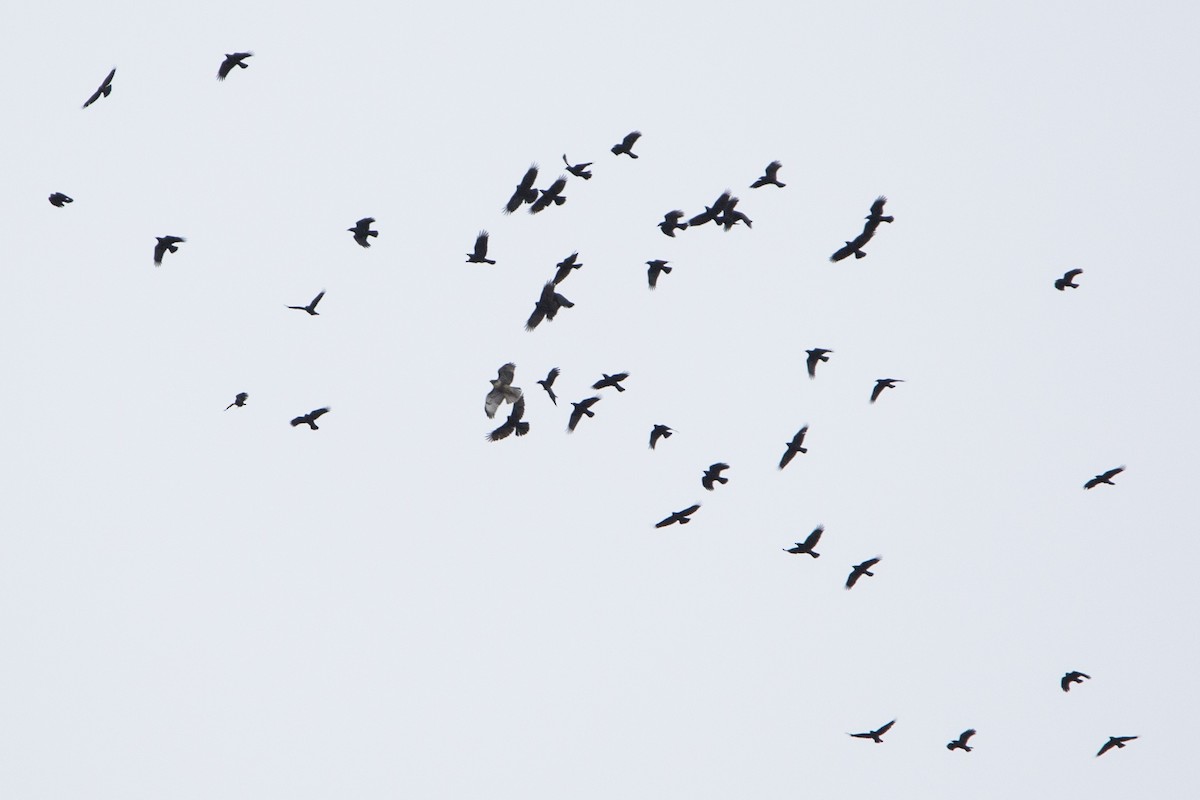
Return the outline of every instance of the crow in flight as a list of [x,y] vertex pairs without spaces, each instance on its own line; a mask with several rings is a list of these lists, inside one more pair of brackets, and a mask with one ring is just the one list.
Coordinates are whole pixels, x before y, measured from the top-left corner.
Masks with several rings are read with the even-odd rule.
[[561,205],[566,202],[566,198],[560,194],[565,187],[566,181],[565,176],[561,176],[553,182],[549,188],[545,190],[541,190],[541,196],[530,206],[530,213],[534,214],[539,213],[553,203],[555,205]]
[[779,469],[782,470],[790,463],[797,453],[807,453],[807,448],[803,447],[802,445],[808,429],[808,425],[804,425],[794,436],[788,444],[779,464]]
[[819,541],[824,531],[823,526],[817,526],[809,535],[804,542],[797,542],[793,548],[784,548],[785,552],[792,554],[808,554],[814,558],[818,558],[821,555],[813,550]]
[[87,100],[81,107],[85,109],[97,100],[102,96],[106,97],[110,95],[112,90],[112,81],[115,75],[115,67],[108,74],[100,86]]
[[1139,737],[1137,736],[1122,736],[1118,737],[1109,737],[1109,740],[1101,748],[1096,755],[1099,757],[1114,747],[1120,749],[1126,747],[1125,743]]
[[573,410],[569,418],[568,432],[573,432],[583,416],[594,417],[596,413],[589,409],[602,398],[595,396],[576,403],[572,402]]
[[571,254],[566,258],[555,265],[557,269],[552,283],[557,286],[567,278],[572,270],[581,268],[583,264],[577,263],[578,251]]
[[680,511],[674,512],[668,517],[657,523],[654,527],[659,528],[668,526],[677,522],[680,524],[687,524],[691,521],[688,517],[700,508],[700,504],[695,504]]
[[871,739],[876,743],[882,743],[882,736],[895,724],[896,720],[892,720],[879,728],[868,732],[853,734],[848,734],[852,737],[857,738]]
[[587,180],[591,178],[593,173],[586,168],[591,166],[593,162],[580,163],[572,165],[564,153],[562,157],[566,167],[567,171],[574,176]]
[[861,576],[874,576],[874,573],[869,571],[871,567],[880,561],[880,556],[867,560],[853,567],[851,572],[846,581],[845,588],[850,589],[855,585]]
[[774,185],[780,188],[784,188],[786,184],[779,182],[777,178],[778,172],[782,165],[780,161],[772,161],[765,169],[765,174],[753,183],[749,188],[759,188],[766,185]]
[[379,232],[370,229],[371,224],[375,222],[375,218],[367,217],[358,220],[356,226],[346,229],[354,234],[353,238],[362,247],[367,248],[371,246],[368,237],[377,237]]
[[186,241],[184,238],[175,236],[167,236],[165,237],[156,237],[157,241],[154,251],[154,262],[156,266],[161,265],[164,256],[166,252],[175,253],[178,249],[178,244]]
[[973,749],[971,746],[967,745],[967,741],[976,733],[976,729],[969,729],[964,731],[957,739],[950,742],[946,745],[947,749],[952,751],[956,749],[960,749],[969,752]]
[[614,155],[619,155],[623,153],[634,159],[638,158],[637,154],[632,152],[632,148],[641,135],[641,131],[633,131],[625,136],[623,140],[618,144],[612,146],[611,151]]
[[1124,465],[1110,470],[1109,470],[1087,481],[1083,488],[1089,490],[1101,484],[1115,485],[1111,479],[1125,470]]
[[233,407],[243,407],[248,399],[248,393],[242,392],[236,395],[233,403],[226,407],[226,410]]
[[494,418],[496,412],[503,402],[513,403],[522,397],[522,390],[511,385],[515,377],[515,363],[509,362],[499,367],[497,378],[490,380],[492,388],[485,397],[485,413],[490,418]]
[[482,230],[478,233],[474,248],[474,252],[467,254],[467,263],[485,263],[494,265],[496,262],[486,257],[488,248],[489,238],[489,234],[487,230]]
[[1054,287],[1060,291],[1064,291],[1066,287],[1075,288],[1079,288],[1077,284],[1073,283],[1074,278],[1078,275],[1083,273],[1083,269],[1073,269],[1068,271],[1061,278],[1054,280]]
[[649,288],[652,290],[656,288],[657,281],[660,273],[670,274],[673,268],[666,266],[669,262],[664,260],[654,260],[645,262],[649,265],[648,274],[648,278]]
[[560,372],[558,367],[551,369],[544,380],[536,381],[547,393],[554,404],[557,405],[557,398],[552,387]]
[[1064,692],[1069,692],[1072,683],[1078,684],[1082,684],[1083,679],[1090,679],[1090,675],[1076,671],[1072,671],[1065,674],[1060,681],[1060,686]]
[[874,404],[885,388],[896,388],[894,383],[905,382],[901,379],[897,379],[890,378],[886,379],[877,379],[876,384],[872,391],[870,401]]
[[883,222],[891,223],[895,220],[893,216],[883,216],[882,213],[884,205],[887,201],[887,197],[881,195],[875,200],[870,209],[869,215],[865,218],[867,222],[864,229],[869,228],[872,232]]
[[832,350],[822,348],[806,349],[807,357],[807,370],[810,378],[815,378],[815,371],[818,362],[827,362],[829,359],[827,354],[833,353]]
[[674,230],[686,230],[688,227],[688,223],[679,223],[686,214],[681,210],[673,210],[664,215],[664,220],[658,226],[664,235],[674,238]]
[[706,206],[704,212],[693,217],[688,221],[688,225],[694,227],[717,219],[725,210],[732,196],[730,191],[726,190],[716,200],[712,206]]
[[538,198],[538,191],[533,185],[537,178],[538,172],[538,167],[536,163],[531,165],[518,185],[504,208],[504,213],[509,214],[513,213],[524,203],[533,204]]
[[624,380],[629,377],[629,373],[624,372],[611,375],[602,373],[602,379],[593,384],[591,388],[598,390],[609,387],[615,388],[620,392],[627,391],[619,384]]
[[308,424],[312,430],[318,430],[316,423],[317,419],[331,410],[328,406],[311,411],[305,415],[297,417],[291,420],[290,425],[294,427],[304,424]]
[[315,310],[317,305],[323,297],[326,291],[322,291],[306,306],[289,306],[288,309],[301,310],[305,311],[310,315],[319,315],[317,311]]
[[525,327],[527,331],[533,331],[544,319],[553,320],[559,309],[563,307],[570,308],[575,305],[562,295],[554,292],[554,284],[552,280],[545,284],[538,301],[535,302],[535,308],[528,320]]
[[488,441],[493,442],[503,439],[514,433],[519,437],[525,435],[530,430],[530,423],[522,421],[525,410],[525,398],[521,395],[513,404],[513,408],[505,422],[499,427],[490,432],[486,437]]
[[225,54],[225,58],[220,67],[217,75],[218,79],[223,81],[235,66],[245,69],[250,65],[243,63],[245,59],[251,57],[254,53],[246,52],[241,52],[232,54]]
[[53,205],[60,208],[65,206],[65,204],[73,202],[73,199],[63,193],[55,192],[49,196],[49,202]]
[[731,197],[725,205],[724,209],[721,215],[714,220],[719,224],[722,225],[725,231],[729,231],[733,226],[740,222],[744,223],[748,228],[752,228],[752,220],[742,212],[735,210],[740,198],[735,197]]
[[665,425],[655,423],[650,434],[649,445],[650,449],[654,449],[659,438],[670,438],[674,431]]
[[724,462],[711,464],[704,473],[701,481],[704,488],[710,491],[714,490],[714,481],[723,484],[728,483],[728,478],[722,477],[720,473],[730,466]]

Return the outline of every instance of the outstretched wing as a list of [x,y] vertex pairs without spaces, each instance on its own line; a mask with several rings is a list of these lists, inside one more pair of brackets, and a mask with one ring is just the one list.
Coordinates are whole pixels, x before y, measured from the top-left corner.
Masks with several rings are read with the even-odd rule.
[[804,547],[809,550],[816,546],[822,535],[824,530],[823,526],[819,526],[814,529],[806,539],[804,543]]

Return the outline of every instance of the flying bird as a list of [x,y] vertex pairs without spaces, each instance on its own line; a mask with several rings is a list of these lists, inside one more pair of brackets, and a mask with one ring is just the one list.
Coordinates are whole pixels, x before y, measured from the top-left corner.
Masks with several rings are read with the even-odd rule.
[[551,185],[548,189],[540,190],[541,196],[530,206],[530,213],[534,214],[539,213],[552,204],[557,205],[561,205],[566,202],[566,199],[561,193],[565,187],[566,179],[564,176],[559,176]]
[[670,438],[674,431],[665,425],[655,423],[650,434],[649,445],[650,449],[655,449],[657,441],[661,438]]
[[227,406],[226,410],[233,407],[243,407],[248,399],[248,393],[244,392],[236,394],[234,402]]
[[72,203],[73,199],[63,193],[55,192],[49,196],[49,202],[53,205],[60,208],[68,203]]
[[786,449],[779,464],[780,471],[787,466],[793,459],[797,453],[807,453],[807,448],[802,446],[805,437],[808,429],[808,425],[804,425],[794,436],[790,442],[786,444]]
[[680,221],[686,214],[681,210],[672,210],[664,215],[664,219],[658,226],[664,235],[674,238],[674,230],[686,230],[688,227],[688,223],[681,223]]
[[674,512],[669,516],[656,524],[655,527],[660,528],[668,526],[677,522],[680,524],[687,524],[691,521],[688,517],[700,508],[700,504],[695,504],[680,511]]
[[570,308],[575,305],[562,295],[554,292],[555,284],[551,281],[545,284],[539,298],[535,303],[535,308],[528,319],[525,327],[527,331],[533,331],[544,319],[553,320],[560,308]]
[[[793,554],[807,554],[814,558],[818,558],[821,555],[813,549],[819,541],[824,531],[823,526],[818,526],[807,537],[804,542],[796,542],[794,547],[790,548],[784,548],[784,551]],[[887,729],[885,728],[880,732],[881,733]]]
[[1138,736],[1121,736],[1119,737],[1109,737],[1109,740],[1100,749],[1096,755],[1098,757],[1102,755],[1114,747],[1121,749],[1125,747],[1125,743],[1138,738]]
[[544,380],[536,381],[547,393],[554,404],[557,405],[557,397],[553,391],[552,387],[560,372],[558,367],[551,369]]
[[317,311],[315,310],[317,305],[323,297],[326,291],[320,291],[307,306],[289,306],[288,309],[301,310],[305,311],[310,315],[319,315]]
[[602,379],[593,384],[591,388],[598,390],[609,387],[616,388],[618,392],[622,392],[627,391],[619,384],[629,377],[629,373],[623,372],[611,375],[602,373]]
[[1078,275],[1083,273],[1083,269],[1073,269],[1068,271],[1061,278],[1054,280],[1054,287],[1060,291],[1064,291],[1066,287],[1075,288],[1079,288],[1077,284],[1073,283],[1074,278]]
[[85,109],[97,100],[102,96],[106,97],[110,95],[112,90],[112,81],[115,75],[115,67],[108,74],[100,86],[87,100],[81,107]]
[[473,253],[467,254],[467,263],[479,263],[496,264],[494,260],[486,258],[489,240],[489,233],[485,230],[481,230],[478,234],[475,243]]
[[710,491],[714,490],[714,482],[722,484],[728,483],[728,478],[722,477],[720,473],[730,466],[724,462],[711,464],[704,473],[701,481],[704,488]]
[[165,237],[156,237],[157,241],[154,251],[154,262],[156,266],[161,265],[164,256],[166,252],[176,253],[178,249],[178,244],[186,241],[184,238],[175,236],[167,236]]
[[623,153],[634,159],[638,159],[638,155],[632,152],[632,147],[640,137],[642,135],[640,131],[633,131],[625,136],[623,140],[611,148],[611,152],[615,155],[619,155]]
[[764,175],[751,184],[750,188],[759,188],[766,185],[773,185],[783,189],[787,184],[779,182],[777,178],[778,172],[782,165],[780,161],[772,161],[765,169]]
[[317,419],[331,410],[328,406],[311,411],[305,415],[299,416],[291,420],[290,425],[294,427],[304,424],[309,425],[312,430],[318,430],[316,423]]
[[576,251],[571,254],[566,258],[556,264],[556,272],[552,282],[556,287],[569,276],[572,270],[581,268],[583,264],[577,262],[578,252]]
[[1082,684],[1083,679],[1090,679],[1090,675],[1077,671],[1072,671],[1065,674],[1060,681],[1060,686],[1064,692],[1069,692],[1071,684]]
[[870,398],[870,403],[875,403],[877,399],[884,390],[888,388],[896,388],[895,384],[899,382],[906,382],[901,379],[886,378],[888,379],[877,379]]
[[724,230],[728,231],[739,222],[744,223],[748,228],[752,228],[752,220],[742,212],[735,210],[740,198],[735,197],[730,197],[725,206],[723,211],[720,216],[714,219],[718,224],[723,226]]
[[874,576],[874,573],[869,571],[871,567],[880,561],[880,556],[867,560],[853,567],[851,572],[847,579],[845,586],[846,590],[852,588],[863,575],[870,576]]
[[1084,490],[1089,490],[1101,484],[1115,485],[1111,479],[1125,470],[1125,466],[1121,466],[1102,473],[1087,481],[1084,485]]
[[518,185],[504,208],[504,213],[509,214],[513,213],[524,203],[533,204],[538,198],[538,191],[533,185],[537,178],[538,172],[538,167],[536,163],[531,165]]
[[895,220],[893,216],[882,216],[883,207],[887,201],[886,196],[880,195],[872,204],[869,215],[865,218],[867,222],[865,227],[869,228],[873,231],[883,222],[891,223]]
[[882,743],[882,736],[895,724],[896,720],[892,720],[884,725],[872,731],[862,733],[848,734],[854,738],[872,739],[876,743]]
[[705,224],[715,220],[724,212],[732,196],[731,192],[726,189],[716,200],[712,206],[706,206],[705,211],[689,219],[688,225],[693,227]]
[[659,275],[662,273],[670,274],[673,268],[666,266],[669,262],[664,260],[652,260],[644,263],[649,264],[648,273],[648,283],[651,290],[655,289]]
[[601,398],[598,395],[581,401],[577,403],[572,402],[573,410],[569,419],[568,432],[573,432],[583,416],[591,417],[595,417],[595,412],[590,410],[595,403],[599,402]]
[[377,237],[379,232],[370,229],[371,224],[375,222],[375,218],[367,217],[358,220],[356,226],[346,229],[354,234],[353,238],[362,247],[367,248],[371,246],[368,237]]
[[574,176],[588,181],[594,174],[586,168],[591,166],[593,162],[589,162],[576,164],[572,164],[567,158],[564,153],[562,157],[568,172]]
[[239,52],[241,53],[225,54],[225,58],[219,68],[217,76],[219,80],[224,80],[235,66],[243,69],[247,69],[249,65],[245,63],[245,59],[251,57],[254,53],[246,52]]
[[947,749],[952,751],[956,749],[960,749],[969,752],[973,749],[971,746],[967,745],[967,741],[976,733],[976,729],[969,729],[964,731],[957,739],[950,742],[946,745]]
[[513,403],[522,397],[522,390],[511,385],[515,377],[515,363],[509,362],[501,366],[498,370],[497,378],[489,380],[492,387],[485,398],[485,413],[490,418],[494,418],[496,412],[503,402]]
[[828,355],[834,351],[822,348],[814,348],[806,350],[807,356],[807,370],[810,378],[815,378],[815,372],[818,362],[826,362],[829,360]]
[[506,421],[500,426],[489,433],[486,437],[488,441],[493,442],[503,439],[514,433],[519,437],[525,435],[530,430],[530,423],[521,420],[525,411],[525,398],[521,395],[515,402]]

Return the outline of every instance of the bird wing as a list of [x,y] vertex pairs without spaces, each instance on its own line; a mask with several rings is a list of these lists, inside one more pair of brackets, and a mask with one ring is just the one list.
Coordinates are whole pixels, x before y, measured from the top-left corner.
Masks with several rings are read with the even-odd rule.
[[870,401],[872,403],[876,402],[877,398],[886,387],[887,381],[877,381],[875,386],[872,391]]
[[846,581],[845,588],[849,589],[853,587],[857,582],[862,573],[858,567],[854,567],[851,572]]
[[693,513],[700,508],[700,504],[693,504],[693,505],[677,513],[679,515],[684,517],[689,516]]
[[823,526],[819,526],[815,529],[814,529],[806,539],[804,543],[804,547],[811,550],[819,541],[824,531]]
[[1072,682],[1073,673],[1069,673],[1064,675],[1060,681],[1061,690],[1065,692],[1070,692],[1070,685]]
[[219,80],[224,80],[238,61],[236,54],[225,58],[219,68],[217,76]]
[[808,429],[808,425],[804,425],[793,437],[791,445],[797,448],[802,445]]
[[310,303],[309,308],[315,310],[316,306],[325,295],[325,290],[319,292]]
[[560,373],[560,369],[556,367],[550,370],[544,382],[544,389],[545,387],[548,391]]
[[519,187],[522,193],[527,193],[532,187],[537,178],[538,172],[538,168],[536,164],[530,166],[520,182]]
[[895,724],[896,720],[893,720],[888,723],[882,726],[878,729],[873,732],[876,736],[880,736],[887,732],[891,727]]
[[871,207],[870,212],[872,216],[877,216],[881,215],[885,204],[887,200],[886,196],[881,195],[874,201]]
[[794,448],[789,445],[782,457],[779,464],[779,470],[785,468],[794,458],[797,452]]
[[1111,469],[1099,476],[1105,480],[1109,480],[1111,479],[1125,470],[1125,466],[1122,466],[1117,468]]
[[503,388],[495,387],[485,396],[485,413],[490,418],[494,418],[496,412],[502,403],[504,398]]
[[807,364],[807,371],[811,378],[815,378],[815,370],[821,354],[816,350],[808,351]]
[[837,262],[843,260],[851,255],[858,249],[859,245],[856,245],[855,242],[847,242],[844,246],[831,255],[830,260],[833,262]]
[[311,421],[314,421],[330,411],[331,409],[328,407],[324,407],[311,411],[308,416]]
[[1115,746],[1116,742],[1114,737],[1110,737],[1109,741],[1104,744],[1096,754],[1097,757],[1101,756],[1105,753],[1110,749]]
[[960,736],[958,741],[965,745],[970,738],[976,733],[976,729],[968,729],[963,732]]
[[473,256],[476,258],[482,258],[486,256],[488,247],[489,233],[485,230],[479,232],[475,243]]
[[304,415],[291,419],[290,425],[294,427],[299,425],[304,424],[310,421],[308,415]]
[[165,240],[159,240],[154,249],[154,262],[156,265],[160,265],[168,246]]
[[858,565],[858,569],[865,571],[871,569],[869,568],[880,562],[881,558],[880,557],[876,557],[865,561]]
[[1083,273],[1083,269],[1072,269],[1065,273],[1063,277],[1064,282],[1069,282],[1076,276]]
[[640,137],[642,135],[640,131],[633,131],[625,136],[622,142],[622,147],[629,150],[633,145]]
[[568,431],[574,431],[577,425],[583,416],[586,408],[581,404],[575,404],[572,413],[570,414],[568,426]]

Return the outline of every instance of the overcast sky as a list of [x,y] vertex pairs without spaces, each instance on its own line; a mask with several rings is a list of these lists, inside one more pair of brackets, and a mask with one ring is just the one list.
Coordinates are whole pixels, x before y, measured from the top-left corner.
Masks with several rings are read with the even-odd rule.
[[[21,3],[6,12],[3,214],[4,500],[0,507],[0,795],[24,800],[534,798],[1182,797],[1190,784],[1197,693],[1195,464],[1197,331],[1197,9],[1188,4],[1002,2],[357,4]],[[489,444],[482,401],[499,366],[511,360],[526,398],[530,435]],[[504,216],[500,209],[532,161],[543,189],[562,172],[561,154],[593,163],[593,180],[568,179],[564,206]],[[724,232],[710,224],[666,239],[655,226],[670,209],[696,214],[728,188],[754,223]],[[523,325],[555,263],[576,250],[582,264],[559,288],[576,305],[529,333]],[[883,193],[895,223],[881,226],[862,260],[828,261]],[[568,436],[567,415],[604,371],[632,374]],[[463,263],[479,229],[489,229],[495,266]],[[819,560],[781,551],[824,524]],[[807,423],[809,452],[778,470],[785,443]],[[254,51],[248,68],[216,81],[224,53]],[[344,229],[374,216],[379,237],[363,250]],[[655,529],[655,521],[699,501],[691,525]],[[328,404],[319,431],[289,427],[290,418]],[[747,188],[777,158],[786,188]],[[851,592],[842,587],[853,563],[883,557]],[[706,492],[699,477],[720,460],[730,483]],[[1087,478],[1122,464],[1116,485],[1082,491]],[[155,236],[188,239],[155,268]],[[899,719],[880,745],[846,736]],[[947,752],[945,743],[974,727],[973,753]],[[1098,760],[1094,753],[1113,735],[1142,737]],[[559,366],[557,407],[535,383]],[[79,108],[114,66],[113,94]],[[608,151],[635,128],[637,161]],[[810,381],[804,350],[834,350]],[[651,452],[646,437],[657,422],[678,431]],[[1093,677],[1064,695],[1057,682],[1070,669]],[[884,376],[905,380],[870,405],[871,387]],[[648,291],[646,260],[675,268]],[[1055,292],[1052,281],[1074,267],[1080,288]],[[325,290],[318,317],[291,310]]]

